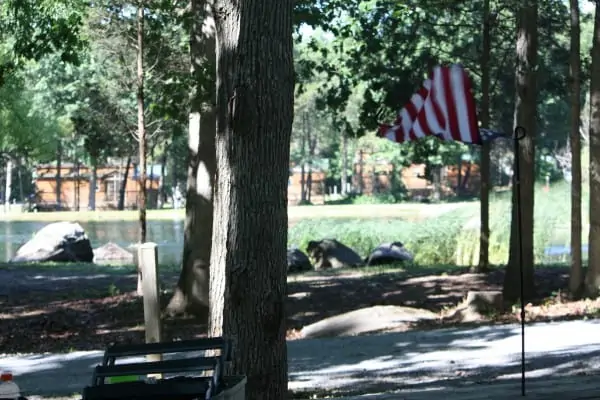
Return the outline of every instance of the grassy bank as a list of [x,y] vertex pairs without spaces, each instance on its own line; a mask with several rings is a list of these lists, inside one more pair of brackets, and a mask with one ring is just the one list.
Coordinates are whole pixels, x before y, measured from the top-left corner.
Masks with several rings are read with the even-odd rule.
[[[288,209],[289,220],[294,222],[305,219],[336,218],[388,218],[421,219],[441,214],[448,211],[466,207],[477,208],[477,203],[428,204],[414,203],[370,205],[336,205],[314,206],[293,206]],[[0,220],[17,221],[40,221],[44,222],[61,221],[136,221],[139,217],[138,211],[63,211],[58,212],[18,213],[4,215],[0,214]],[[170,209],[163,210],[148,210],[147,215],[148,220],[158,221],[184,219],[185,211],[181,209],[176,210]]]
[[[479,206],[467,203],[471,205],[448,210],[435,217],[421,220],[401,219],[354,219],[336,220],[330,218],[303,220],[291,227],[289,238],[290,244],[305,248],[308,241],[326,238],[335,238],[356,250],[363,257],[367,256],[372,249],[381,243],[393,241],[400,241],[415,254],[415,263],[422,265],[436,265],[440,264],[471,265],[478,262],[479,244]],[[557,262],[544,254],[547,247],[553,245],[568,246],[570,241],[569,235],[570,213],[570,194],[566,185],[558,185],[549,191],[539,188],[536,192],[534,218],[535,222],[534,245],[536,263]],[[490,262],[494,264],[505,264],[508,258],[511,204],[509,192],[493,197],[490,206]],[[584,203],[584,237],[588,225],[587,199]]]

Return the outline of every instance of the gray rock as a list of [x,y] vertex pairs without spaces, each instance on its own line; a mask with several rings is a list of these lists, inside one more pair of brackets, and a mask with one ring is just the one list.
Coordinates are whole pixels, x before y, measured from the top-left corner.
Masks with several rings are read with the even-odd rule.
[[96,263],[104,261],[114,261],[132,263],[134,260],[134,255],[130,252],[124,249],[118,245],[112,242],[108,242],[108,243],[98,248],[93,250],[94,254],[94,262]]
[[311,338],[349,336],[392,329],[398,329],[407,328],[412,323],[424,320],[432,320],[438,318],[436,314],[427,310],[415,308],[389,305],[390,306],[375,306],[356,310],[325,319],[310,325],[305,326],[301,331],[302,338]]
[[315,269],[332,268],[343,268],[359,266],[363,265],[363,261],[357,253],[349,247],[334,239],[326,239],[318,241],[311,241],[309,242],[306,250],[310,257],[314,259],[315,263]]
[[313,269],[313,267],[307,255],[298,248],[292,248],[287,250],[287,268],[288,273],[297,273],[309,271]]
[[92,262],[94,257],[93,250],[89,239],[80,224],[71,222],[57,222],[46,225],[36,233],[32,239],[19,248],[16,254],[9,262],[44,262],[48,261],[59,262]]
[[369,266],[390,264],[407,261],[413,261],[414,257],[403,245],[401,242],[393,242],[391,243],[384,243],[374,249],[364,262]]

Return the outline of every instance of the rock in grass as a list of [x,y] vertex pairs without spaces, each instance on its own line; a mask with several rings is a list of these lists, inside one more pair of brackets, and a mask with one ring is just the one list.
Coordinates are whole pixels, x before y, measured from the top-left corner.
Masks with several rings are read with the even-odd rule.
[[307,255],[298,248],[292,248],[287,250],[287,273],[299,273],[309,271],[313,269],[313,267]]
[[404,246],[401,242],[393,242],[391,243],[384,243],[374,249],[364,262],[369,266],[391,264],[408,261],[413,261],[414,257]]
[[360,266],[364,265],[363,261],[357,253],[349,247],[334,239],[324,239],[322,240],[309,242],[306,250],[310,257],[314,259],[315,263],[314,265],[316,270],[327,268],[343,268]]
[[302,338],[311,338],[349,336],[392,329],[408,328],[409,324],[424,320],[432,320],[438,318],[436,314],[430,311],[422,309],[400,306],[386,306],[377,306],[359,309],[322,320],[313,324],[305,326],[301,331]]
[[116,244],[112,242],[108,242],[108,243],[100,247],[93,250],[94,254],[94,263],[105,262],[112,262],[133,263],[134,259],[134,255],[130,252]]
[[505,311],[505,307],[502,291],[469,291],[464,301],[448,314],[444,318],[444,320],[459,322],[473,322],[480,321],[492,315],[501,313]]
[[19,248],[16,254],[9,262],[92,262],[94,258],[94,254],[90,241],[81,225],[73,222],[57,222],[46,225],[35,234],[32,239]]

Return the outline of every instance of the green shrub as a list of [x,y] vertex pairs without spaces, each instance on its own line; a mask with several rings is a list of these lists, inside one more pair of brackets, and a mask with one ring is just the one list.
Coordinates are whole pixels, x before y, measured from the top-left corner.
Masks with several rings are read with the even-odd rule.
[[[416,222],[399,219],[334,219],[304,220],[291,227],[289,234],[289,242],[305,250],[308,241],[329,238],[334,238],[354,249],[363,257],[367,256],[372,249],[384,242],[401,241],[415,256],[415,262],[420,265],[471,265],[477,262],[479,251],[479,205],[474,202],[472,207],[462,208],[448,212],[439,216]],[[544,249],[551,245],[568,245],[568,237],[570,218],[570,206],[568,186],[563,184],[553,187],[551,191],[536,190],[535,211],[534,253],[537,263],[551,261],[544,254]],[[490,237],[489,252],[491,264],[502,264],[507,263],[510,237],[511,207],[510,192],[495,196],[490,203]],[[584,225],[586,220],[584,213]]]

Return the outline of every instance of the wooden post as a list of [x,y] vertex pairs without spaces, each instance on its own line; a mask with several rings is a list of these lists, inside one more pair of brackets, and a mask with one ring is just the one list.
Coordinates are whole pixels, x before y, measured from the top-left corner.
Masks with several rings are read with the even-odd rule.
[[[158,255],[157,244],[149,242],[138,245],[138,257],[139,267],[143,275],[142,283],[143,301],[145,328],[145,339],[146,343],[153,343],[161,341],[160,299],[159,293],[158,274],[157,268],[158,264]],[[155,354],[153,355],[147,355],[147,361],[162,361],[162,354]],[[151,375],[155,378],[160,378],[160,375]]]

